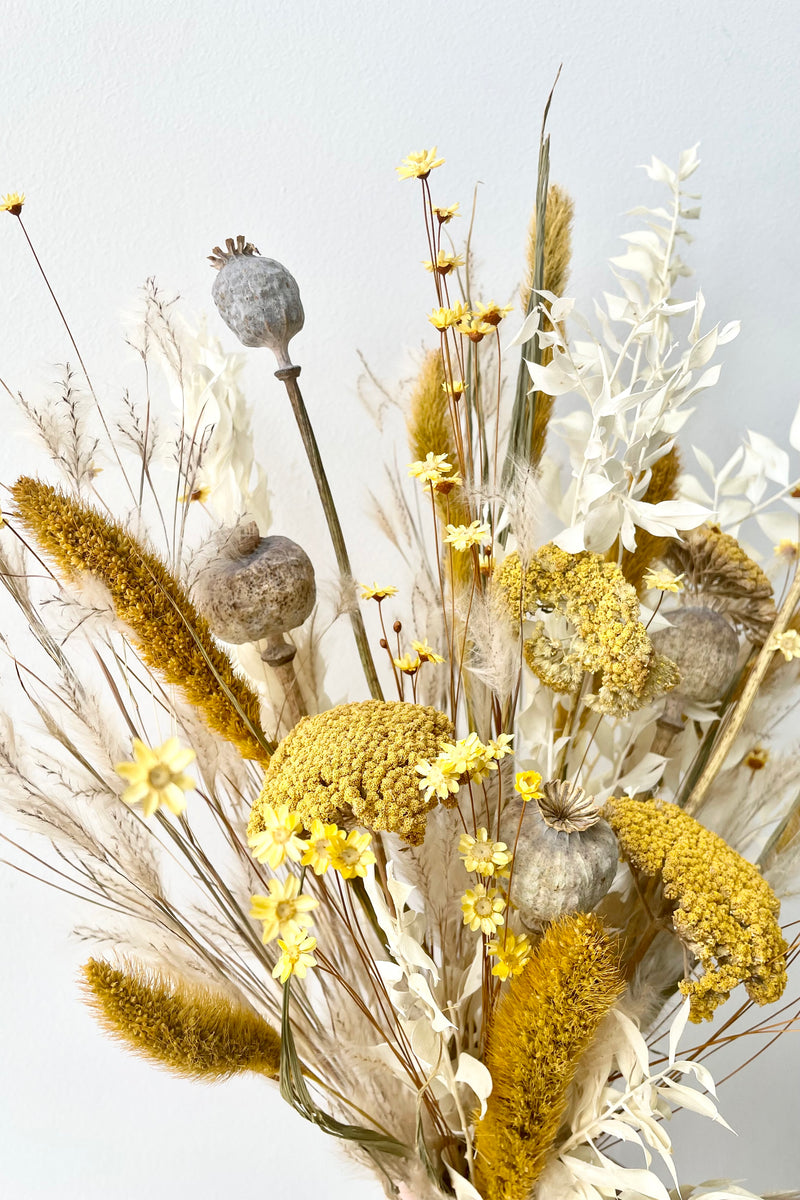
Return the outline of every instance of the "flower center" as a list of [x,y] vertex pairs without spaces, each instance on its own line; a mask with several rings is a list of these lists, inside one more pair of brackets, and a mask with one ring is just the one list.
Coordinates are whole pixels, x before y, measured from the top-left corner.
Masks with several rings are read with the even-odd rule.
[[490,861],[493,856],[493,847],[488,843],[476,843],[472,850],[472,857],[477,861]]
[[275,828],[270,832],[274,843],[279,844],[285,844],[289,839],[292,831],[280,826]]
[[352,845],[343,847],[339,855],[340,859],[347,865],[352,865],[358,862],[360,858],[360,851]]
[[162,790],[171,782],[172,776],[172,772],[164,763],[159,763],[150,769],[148,776],[148,781],[151,787],[156,790]]
[[479,898],[474,905],[476,915],[481,918],[485,918],[491,916],[493,911],[492,902],[487,898]]
[[293,918],[295,914],[295,906],[293,901],[285,900],[278,903],[276,907],[276,915],[279,922],[286,921]]
[[326,837],[315,840],[311,844],[312,853],[317,856],[322,857],[327,857],[330,853],[330,839]]

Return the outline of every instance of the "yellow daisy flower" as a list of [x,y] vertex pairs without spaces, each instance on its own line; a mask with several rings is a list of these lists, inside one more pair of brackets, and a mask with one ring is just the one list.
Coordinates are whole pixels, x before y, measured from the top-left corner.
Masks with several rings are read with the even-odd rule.
[[774,651],[780,651],[787,662],[800,657],[800,634],[795,630],[788,630],[781,634],[774,636],[771,643]]
[[784,559],[790,563],[796,560],[800,551],[800,543],[784,538],[779,541],[773,548],[776,556]]
[[421,660],[419,656],[414,658],[408,653],[400,657],[393,658],[393,662],[396,668],[405,674],[412,675],[418,671],[421,665]]
[[12,192],[5,195],[0,203],[0,212],[5,211],[15,215],[19,216],[25,201],[25,194]]
[[529,941],[526,935],[517,936],[507,931],[504,938],[497,938],[489,942],[487,949],[489,954],[499,960],[492,968],[491,974],[505,981],[510,976],[516,976],[520,974],[530,957],[532,949]]
[[461,903],[464,924],[468,926],[473,933],[479,930],[489,936],[493,935],[498,927],[504,924],[505,901],[497,888],[488,889],[482,884],[477,884],[474,889],[468,889],[462,898]]
[[467,316],[458,322],[456,327],[458,332],[467,337],[472,341],[476,343],[480,342],[485,336],[494,332],[494,326],[479,318],[474,316]]
[[304,930],[310,927],[313,921],[309,911],[318,906],[318,900],[308,895],[299,893],[299,878],[295,875],[290,873],[284,881],[273,879],[268,880],[269,895],[252,895],[250,916],[263,922],[262,941],[268,943],[280,935],[285,938],[292,938],[302,935]]
[[278,807],[264,806],[263,817],[266,828],[248,839],[254,857],[261,862],[267,862],[272,870],[276,870],[284,864],[287,859],[298,863],[307,846],[297,832],[303,829],[300,818],[285,804]]
[[491,530],[489,524],[472,521],[469,526],[446,524],[446,532],[443,540],[457,551],[464,552],[474,546],[480,546],[491,540]]
[[388,597],[396,595],[399,590],[393,586],[378,587],[374,582],[371,587],[361,583],[362,591],[361,600],[373,599],[379,602]]
[[141,803],[144,818],[150,817],[163,804],[178,816],[186,807],[185,792],[196,787],[195,779],[183,773],[185,768],[195,759],[195,752],[188,747],[181,747],[177,738],[172,737],[156,748],[150,748],[137,738],[133,740],[134,760],[116,764],[115,771],[130,784],[123,792],[121,798],[124,802],[131,805]]
[[421,483],[435,483],[451,473],[453,469],[451,464],[447,462],[447,455],[428,452],[425,459],[416,461],[409,464],[408,469],[409,476],[419,479]]
[[544,794],[540,789],[542,778],[541,774],[533,770],[530,770],[516,773],[514,787],[521,797],[523,801],[542,798]]
[[272,972],[273,977],[279,978],[281,983],[286,983],[290,976],[295,975],[300,979],[304,978],[308,968],[314,968],[317,964],[312,952],[315,948],[317,943],[315,937],[299,935],[295,938],[285,940],[279,939],[278,944],[282,952]]
[[366,877],[367,867],[374,864],[376,860],[374,853],[368,849],[371,841],[371,835],[353,830],[336,847],[331,856],[331,866],[347,880],[359,876]]
[[413,177],[421,179],[427,178],[431,170],[443,164],[446,160],[436,157],[437,149],[435,145],[431,149],[409,154],[396,169],[400,180]]
[[446,381],[442,385],[442,389],[446,391],[448,395],[457,400],[463,395],[466,389],[466,384],[461,378],[450,383]]
[[426,640],[424,641],[412,641],[412,647],[416,652],[422,662],[429,662],[437,664],[445,661],[443,657],[438,654],[431,648]]
[[433,310],[428,316],[428,320],[440,331],[457,326],[463,321],[470,318],[470,309],[460,301],[450,308],[442,307]]
[[683,590],[684,573],[676,576],[667,569],[656,570],[648,569],[645,574],[642,581],[645,588],[659,590],[664,592],[677,593]]
[[494,760],[501,760],[505,757],[513,752],[511,745],[514,734],[502,733],[496,738],[486,743],[486,750]]
[[469,775],[473,782],[480,782],[488,776],[489,771],[496,770],[492,755],[487,754],[487,750],[474,731],[465,738],[453,743],[443,743],[438,761],[446,761],[457,776]]
[[315,874],[319,876],[325,873],[332,864],[333,856],[346,839],[346,834],[335,824],[324,824],[320,819],[314,819],[311,826],[310,835],[301,861],[303,866],[311,866]]
[[438,479],[431,480],[435,491],[442,494],[447,494],[456,487],[462,485],[463,480],[460,474],[456,473],[446,477],[441,477]]
[[427,760],[422,760],[416,765],[415,769],[422,777],[419,783],[419,788],[424,791],[424,799],[428,802],[435,794],[438,799],[446,800],[451,794],[455,794],[459,789],[458,775],[454,771],[451,763],[437,760],[432,763]]
[[505,843],[490,841],[486,827],[480,827],[475,837],[467,833],[462,834],[459,843],[459,853],[467,871],[486,876],[493,876],[498,868],[509,866],[512,856]]
[[474,311],[474,316],[492,326],[496,327],[505,316],[513,310],[513,305],[501,306],[497,305],[493,300],[486,304],[479,303]]
[[448,254],[440,249],[437,255],[437,259],[435,263],[430,260],[423,260],[423,265],[427,271],[431,273],[435,272],[443,276],[447,275],[454,269],[464,265],[464,261],[463,257],[457,254]]
[[450,207],[434,206],[432,210],[434,215],[440,224],[448,223],[454,215],[458,215],[459,201]]

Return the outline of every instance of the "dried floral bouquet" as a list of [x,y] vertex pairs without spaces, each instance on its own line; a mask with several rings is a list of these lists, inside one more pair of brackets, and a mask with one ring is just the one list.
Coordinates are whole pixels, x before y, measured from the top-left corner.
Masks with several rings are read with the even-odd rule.
[[[577,316],[566,294],[573,200],[549,180],[549,140],[544,134],[516,336],[506,335],[511,307],[477,301],[469,235],[458,250],[449,236],[460,206],[435,203],[430,175],[444,163],[432,150],[410,155],[397,170],[420,190],[436,338],[401,406],[410,438],[410,480],[387,468],[390,503],[374,502],[380,527],[409,568],[402,586],[354,584],[347,546],[288,345],[305,321],[296,280],[240,236],[213,250],[214,301],[244,347],[269,347],[296,419],[338,563],[336,599],[317,602],[314,565],[299,544],[272,533],[265,472],[253,458],[250,411],[238,378],[245,358],[191,327],[150,281],[137,340],[145,383],[112,418],[99,399],[60,306],[74,361],[56,394],[37,405],[15,395],[50,455],[41,478],[22,477],[8,487],[0,543],[2,583],[25,624],[4,621],[5,685],[19,689],[0,725],[3,805],[34,839],[18,845],[17,866],[90,903],[91,921],[77,933],[96,946],[82,973],[85,996],[103,1028],[127,1047],[173,1071],[207,1081],[251,1070],[273,1081],[286,1101],[376,1172],[389,1197],[477,1200],[648,1198],[711,1198],[751,1195],[729,1183],[679,1188],[667,1123],[678,1107],[720,1122],[708,1060],[721,1046],[766,1044],[798,1020],[797,1000],[781,1001],[798,940],[779,925],[779,897],[794,885],[800,842],[800,748],[782,720],[797,703],[800,626],[798,558],[800,415],[788,436],[796,458],[755,432],[722,467],[696,448],[697,477],[680,436],[697,397],[717,383],[716,351],[739,332],[735,324],[705,329],[702,293],[680,300],[674,288],[689,271],[678,254],[699,211],[685,185],[699,163],[693,149],[672,169],[655,159],[646,171],[667,193],[612,264],[617,291],[595,307],[595,327]],[[324,636],[334,617],[350,623],[364,681],[354,702],[331,705],[324,692]],[[23,217],[23,195],[4,198],[46,281]],[[687,1024],[707,1022],[735,991],[728,1020],[690,1038]],[[174,394],[176,421],[151,386],[159,369]],[[775,548],[761,565],[753,545],[765,536]]]

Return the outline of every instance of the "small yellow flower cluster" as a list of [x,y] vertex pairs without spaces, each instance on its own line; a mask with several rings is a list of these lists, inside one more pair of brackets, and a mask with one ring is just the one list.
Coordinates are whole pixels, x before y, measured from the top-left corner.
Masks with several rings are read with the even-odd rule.
[[782,653],[786,662],[800,658],[800,634],[796,630],[790,629],[781,634],[774,636],[771,643],[774,651]]
[[492,967],[492,974],[502,981],[520,975],[531,956],[532,947],[526,934],[517,935],[505,930],[503,937],[493,939],[488,943],[487,948],[488,954],[498,960]]
[[297,876],[289,874],[285,880],[270,879],[268,883],[269,895],[252,895],[250,916],[262,922],[263,928],[262,939],[265,944],[277,938],[281,953],[271,973],[284,984],[292,974],[304,979],[308,968],[317,965],[312,952],[316,946],[316,939],[307,934],[313,920],[310,913],[320,903],[311,896],[299,892],[300,882]]
[[658,590],[663,592],[678,593],[683,589],[684,574],[676,575],[666,569],[647,569],[642,581],[644,588]]
[[[440,331],[452,328],[476,343],[493,332],[502,319],[512,310],[512,306],[501,307],[492,301],[488,304],[478,304],[474,311],[459,301],[450,307],[434,309],[428,316],[429,321]],[[458,261],[453,265],[462,265]]]
[[417,763],[416,770],[422,777],[418,786],[424,790],[426,801],[435,796],[446,802],[452,794],[457,792],[461,783],[467,780],[479,784],[487,778],[490,772],[497,769],[496,763],[512,752],[510,745],[513,735],[500,734],[498,738],[483,744],[473,731],[466,738],[454,743],[444,743],[437,758],[432,761],[426,759]]
[[262,812],[263,830],[249,836],[249,842],[253,855],[258,861],[265,862],[275,871],[289,860],[312,868],[317,876],[322,875],[330,868],[336,870],[346,879],[366,875],[366,868],[375,862],[375,855],[368,848],[371,841],[370,833],[346,832],[334,824],[325,824],[317,819],[312,822],[307,841],[299,835],[304,831],[299,816],[285,804],[278,807],[265,806]]
[[267,810],[284,805],[297,814],[305,829],[310,829],[314,820],[349,827],[357,823],[369,829],[391,831],[416,845],[423,841],[427,812],[436,804],[418,788],[416,765],[422,758],[435,758],[445,740],[453,734],[449,717],[433,708],[409,703],[371,700],[338,706],[300,721],[277,748],[266,771],[262,791],[252,808],[248,830],[252,838],[267,829]]
[[[572,555],[549,543],[535,554],[524,571],[518,553],[510,554],[495,571],[495,584],[515,626],[524,618],[535,622],[523,645],[526,661],[542,682],[559,692],[576,693],[586,672],[600,675],[599,692],[586,698],[588,706],[609,715],[623,716],[651,702],[656,696],[676,686],[680,675],[672,661],[656,653],[639,618],[639,605],[635,590],[625,579],[619,566],[589,552]],[[566,640],[550,637],[537,613],[556,609],[575,627],[575,634]]]
[[476,520],[467,525],[460,525],[446,524],[444,542],[452,546],[455,551],[464,552],[472,548],[486,545],[491,539],[491,530],[489,525]]
[[195,758],[195,752],[187,747],[181,747],[177,738],[172,737],[155,749],[148,747],[138,737],[133,740],[133,760],[116,764],[115,770],[129,785],[122,794],[121,799],[129,805],[141,803],[143,816],[147,819],[163,805],[176,815],[180,815],[186,807],[185,792],[195,788],[196,782],[192,777],[184,773],[185,769]]
[[460,475],[453,470],[453,466],[447,460],[447,455],[428,452],[425,459],[409,464],[408,473],[410,477],[415,477],[424,485],[429,485],[438,492],[445,493],[460,485],[463,481]]
[[781,997],[786,983],[786,945],[777,922],[780,903],[756,867],[741,857],[720,838],[673,804],[655,800],[639,801],[627,798],[611,798],[602,812],[617,836],[622,854],[636,869],[651,877],[661,876],[665,898],[675,902],[672,918],[676,933],[705,968],[698,980],[683,980],[681,990],[692,998],[690,1019],[696,1022],[709,1018],[736,985],[743,982],[750,998],[759,1004],[772,1003]]
[[0,212],[6,211],[13,215],[19,216],[25,201],[25,195],[13,192],[5,195],[0,203]]
[[424,179],[429,175],[431,171],[445,162],[444,158],[436,158],[437,150],[435,145],[429,150],[425,150],[409,154],[396,169],[399,179],[413,178]]
[[415,675],[424,662],[428,662],[439,665],[445,661],[443,657],[433,650],[426,640],[421,642],[414,640],[411,645],[415,653],[413,657],[409,652],[401,657],[394,657],[393,662],[395,667],[404,674]]

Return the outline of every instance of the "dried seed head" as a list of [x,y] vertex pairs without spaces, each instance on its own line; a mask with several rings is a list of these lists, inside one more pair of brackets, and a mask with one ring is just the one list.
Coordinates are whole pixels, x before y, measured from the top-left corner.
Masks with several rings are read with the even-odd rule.
[[540,812],[546,824],[553,829],[568,833],[584,831],[599,821],[600,813],[594,797],[587,795],[582,787],[573,782],[554,780],[543,784],[544,795],[537,801]]
[[731,684],[738,660],[739,640],[730,623],[719,613],[705,607],[688,607],[665,612],[664,616],[670,620],[670,626],[654,633],[651,639],[654,646],[676,664],[680,673],[680,682],[675,693],[693,700],[707,702],[719,700]]
[[225,251],[217,245],[209,258],[218,273],[212,288],[212,296],[222,318],[245,346],[270,348],[275,355],[280,369],[292,366],[287,349],[289,342],[303,327],[304,315],[297,283],[287,269],[274,260],[260,256],[254,245],[240,235],[235,239],[227,239]]

